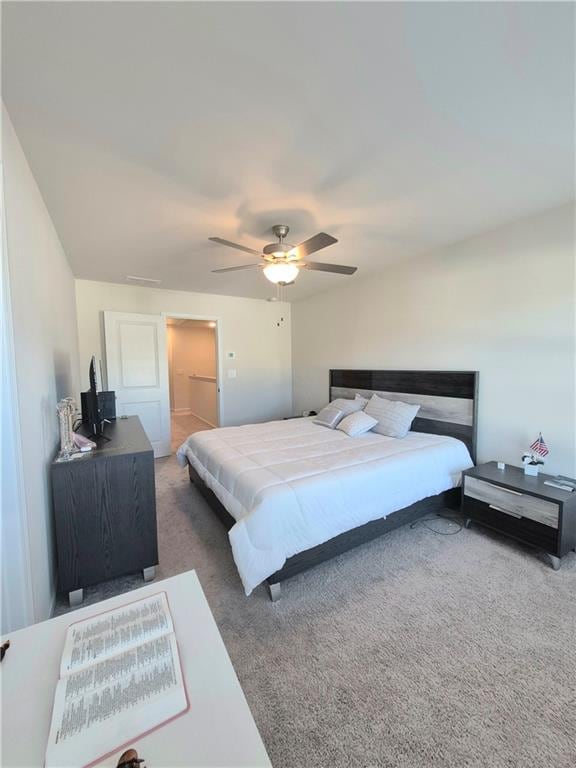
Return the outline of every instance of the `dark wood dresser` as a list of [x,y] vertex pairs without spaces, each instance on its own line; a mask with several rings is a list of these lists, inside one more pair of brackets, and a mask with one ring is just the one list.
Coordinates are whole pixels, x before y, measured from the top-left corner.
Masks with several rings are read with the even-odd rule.
[[105,425],[104,435],[108,440],[98,439],[98,448],[68,462],[52,462],[51,471],[56,533],[59,590],[68,593],[71,605],[80,603],[83,598],[83,588],[96,583],[142,570],[146,581],[154,578],[158,557],[153,449],[137,416],[125,417]]
[[552,567],[556,570],[560,567],[560,559],[570,551],[576,548],[576,492],[569,492],[545,484],[544,480],[554,480],[550,475],[526,476],[521,468],[507,465],[504,470],[499,470],[495,461],[469,469],[463,473],[462,502],[462,513],[466,520],[466,527],[473,521],[494,529],[522,542],[548,553]]

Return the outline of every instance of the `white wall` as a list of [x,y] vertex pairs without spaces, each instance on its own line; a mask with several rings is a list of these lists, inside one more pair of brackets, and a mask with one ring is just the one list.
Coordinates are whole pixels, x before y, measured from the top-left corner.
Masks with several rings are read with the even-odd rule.
[[190,406],[188,412],[198,417],[214,427],[219,426],[218,421],[217,386],[216,382],[209,381],[195,378],[188,381]]
[[76,309],[73,277],[58,237],[7,113],[3,108],[2,119],[2,143],[4,172],[9,293],[11,302],[15,375],[21,450],[24,461],[23,512],[27,537],[27,559],[31,566],[32,620],[39,621],[50,616],[55,594],[55,553],[49,465],[55,454],[59,439],[56,403],[61,397],[78,394],[78,355]]
[[[105,363],[102,313],[106,310],[112,311],[175,315],[189,314],[199,319],[218,319],[221,393],[221,407],[220,422],[222,426],[279,418],[292,414],[290,305],[282,303],[272,303],[262,300],[167,290],[155,288],[77,280],[76,284],[82,387],[87,387],[87,375],[90,358],[94,354]],[[237,370],[237,378],[228,378],[229,369]],[[227,352],[235,352],[236,356],[233,360],[227,358]]]
[[521,454],[541,430],[552,451],[546,461],[546,470],[576,476],[574,207],[564,206],[441,250],[424,257],[351,282],[343,288],[292,304],[294,407],[296,412],[325,405],[328,395],[328,372],[330,368],[463,369],[480,371],[478,461],[501,459],[518,466]]

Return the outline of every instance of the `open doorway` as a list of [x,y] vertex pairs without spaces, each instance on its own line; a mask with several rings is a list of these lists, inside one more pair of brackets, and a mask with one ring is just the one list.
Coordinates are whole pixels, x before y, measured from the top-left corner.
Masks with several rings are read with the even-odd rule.
[[217,325],[215,321],[191,319],[176,317],[166,317],[167,339],[172,452],[176,451],[190,434],[218,426],[219,422]]

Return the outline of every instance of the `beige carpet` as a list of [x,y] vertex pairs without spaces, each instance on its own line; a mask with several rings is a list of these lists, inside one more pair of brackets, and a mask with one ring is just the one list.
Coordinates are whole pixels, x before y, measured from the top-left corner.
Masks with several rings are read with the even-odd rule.
[[[273,605],[261,587],[249,599],[244,596],[232,560],[226,534],[173,458],[157,461],[158,514],[160,541],[160,578],[195,567],[275,768],[345,768],[355,766],[398,768],[569,768],[576,765],[576,554],[569,555],[556,573],[536,554],[476,527],[451,536],[437,535],[423,527],[404,528],[286,582],[282,599]],[[142,584],[138,577],[109,583],[88,591],[89,602]]]

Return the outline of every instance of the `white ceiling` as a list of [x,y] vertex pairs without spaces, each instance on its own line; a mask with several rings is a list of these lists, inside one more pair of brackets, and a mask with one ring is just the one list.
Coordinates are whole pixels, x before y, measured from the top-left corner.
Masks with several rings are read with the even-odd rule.
[[[298,242],[323,229],[341,241],[316,256],[317,260],[359,265],[359,275],[572,199],[574,183],[574,5],[557,3],[38,3],[3,3],[3,97],[77,277],[122,282],[128,274],[162,279],[162,287],[266,298],[274,291],[258,271],[213,276],[211,268],[251,263],[251,256],[208,242],[215,235],[258,247],[273,239],[269,228],[277,222],[291,225],[290,242]],[[289,298],[299,298],[358,278],[305,272],[289,290]]]

